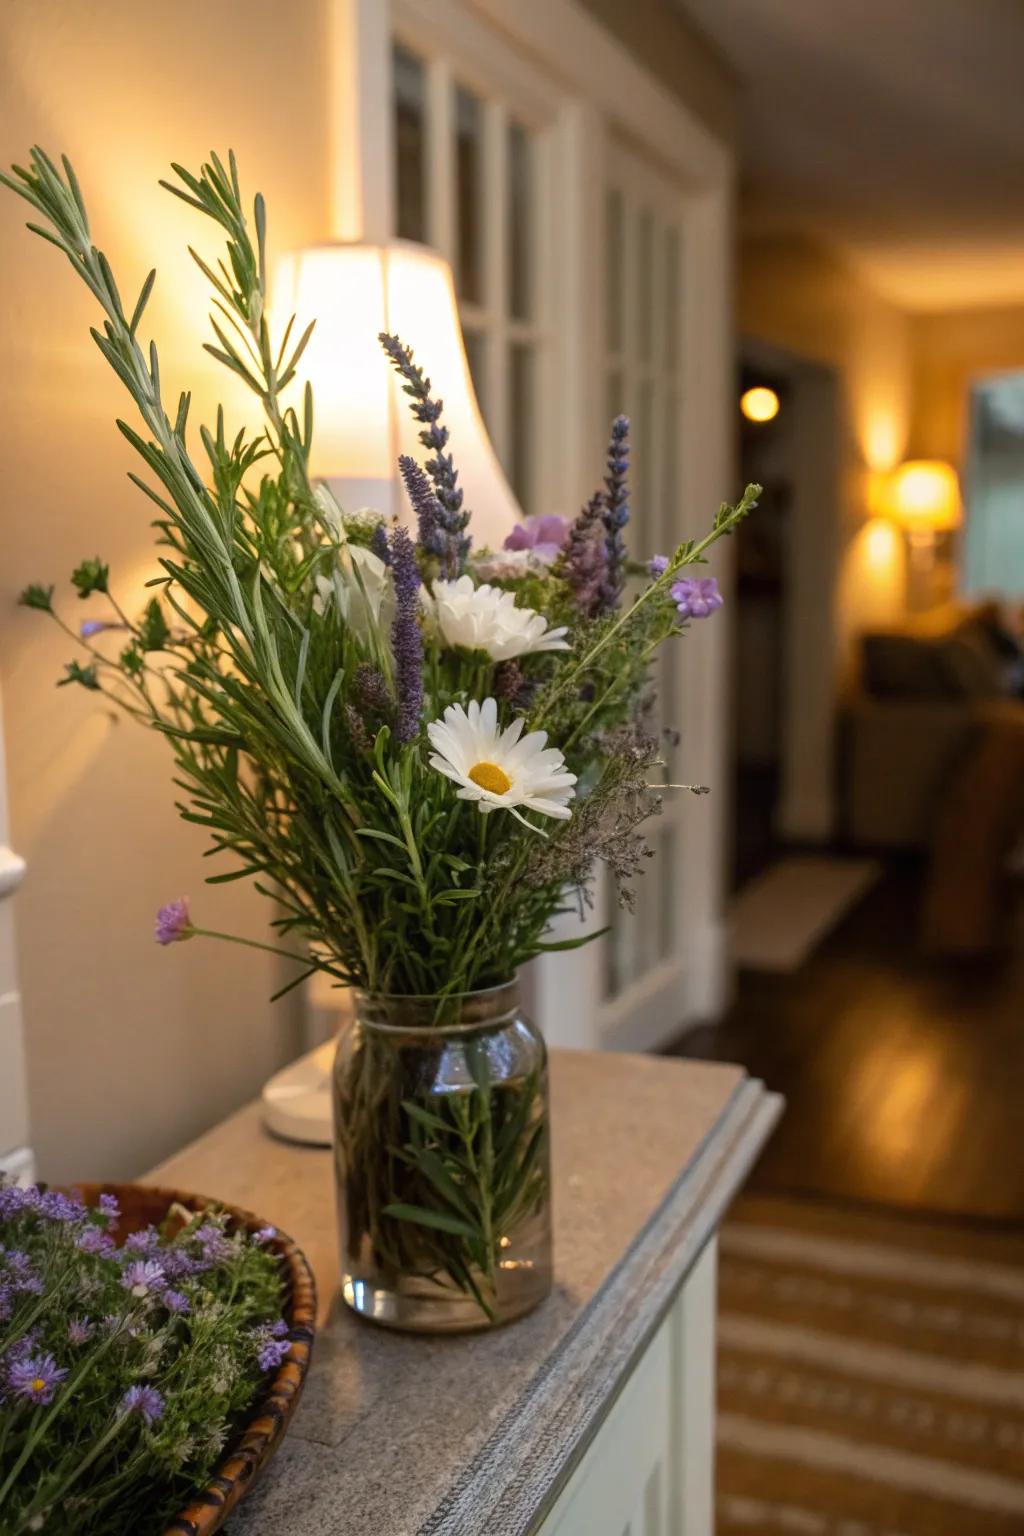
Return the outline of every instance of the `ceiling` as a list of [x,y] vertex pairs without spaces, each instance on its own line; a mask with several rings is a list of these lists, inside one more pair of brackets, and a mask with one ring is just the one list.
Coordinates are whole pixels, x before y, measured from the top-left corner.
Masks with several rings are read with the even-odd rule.
[[1024,0],[673,0],[728,60],[741,85],[742,224],[748,234],[810,234],[839,247],[877,289],[903,307],[925,310],[1024,302]]

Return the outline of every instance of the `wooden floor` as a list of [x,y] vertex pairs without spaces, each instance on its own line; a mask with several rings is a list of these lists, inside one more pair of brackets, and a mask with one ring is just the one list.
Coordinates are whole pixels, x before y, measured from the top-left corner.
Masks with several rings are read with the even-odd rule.
[[751,1187],[937,1212],[1024,1221],[1024,911],[1012,950],[989,962],[937,964],[916,952],[916,926],[921,874],[914,868],[891,869],[799,972],[783,976],[746,972],[739,975],[735,1005],[722,1024],[689,1032],[672,1050],[675,1054],[740,1062],[788,1099],[787,1113],[755,1172]]

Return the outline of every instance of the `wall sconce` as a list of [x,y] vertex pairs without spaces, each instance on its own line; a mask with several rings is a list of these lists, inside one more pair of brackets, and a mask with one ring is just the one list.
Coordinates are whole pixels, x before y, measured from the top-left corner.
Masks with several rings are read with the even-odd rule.
[[957,474],[950,464],[936,460],[909,460],[898,466],[889,477],[884,492],[885,510],[908,534],[912,550],[932,557],[936,534],[954,531],[961,522],[961,507]]
[[443,419],[451,431],[451,447],[473,518],[474,543],[498,549],[521,512],[492,447],[479,410],[465,353],[450,268],[439,254],[413,242],[394,241],[387,244],[335,243],[311,246],[282,257],[274,286],[273,310],[279,325],[294,311],[297,336],[314,317],[316,325],[299,367],[313,386],[315,409],[312,473],[327,484],[342,507],[351,511],[368,505],[389,516],[407,517],[408,507],[397,468],[399,453],[411,453],[423,462],[424,451],[399,380],[376,338],[381,331],[396,333],[412,349],[444,405]]

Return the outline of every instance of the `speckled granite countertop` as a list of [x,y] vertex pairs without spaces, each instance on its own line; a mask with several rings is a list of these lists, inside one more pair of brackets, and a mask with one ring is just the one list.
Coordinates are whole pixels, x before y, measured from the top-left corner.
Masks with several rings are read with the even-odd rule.
[[305,1250],[317,1274],[322,1316],[310,1377],[292,1428],[269,1469],[228,1525],[232,1536],[522,1536],[536,1529],[768,1136],[780,1102],[737,1067],[613,1053],[552,1052],[555,1289],[527,1319],[489,1334],[434,1339],[393,1333],[359,1321],[339,1301],[331,1153],[273,1140],[261,1127],[258,1105],[247,1107],[148,1175],[147,1179],[242,1204],[290,1233]]

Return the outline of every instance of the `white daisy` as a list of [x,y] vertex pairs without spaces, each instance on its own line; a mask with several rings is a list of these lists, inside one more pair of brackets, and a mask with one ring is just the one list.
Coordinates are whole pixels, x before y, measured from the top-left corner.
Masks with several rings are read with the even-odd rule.
[[428,736],[435,753],[430,758],[431,766],[460,785],[459,798],[478,802],[482,814],[504,807],[526,825],[530,825],[515,807],[520,806],[560,820],[569,820],[572,814],[567,802],[575,796],[576,775],[566,772],[564,755],[556,748],[546,748],[547,732],[534,732],[520,739],[524,721],[519,717],[503,730],[498,727],[496,699],[487,697],[482,703],[470,701],[467,712],[461,705],[449,705],[442,719],[428,724]]
[[546,618],[531,609],[518,607],[513,593],[485,584],[477,586],[469,575],[462,575],[455,581],[436,580],[433,584],[433,609],[439,629],[448,645],[483,650],[496,662],[535,652],[569,649],[565,626],[549,630]]

